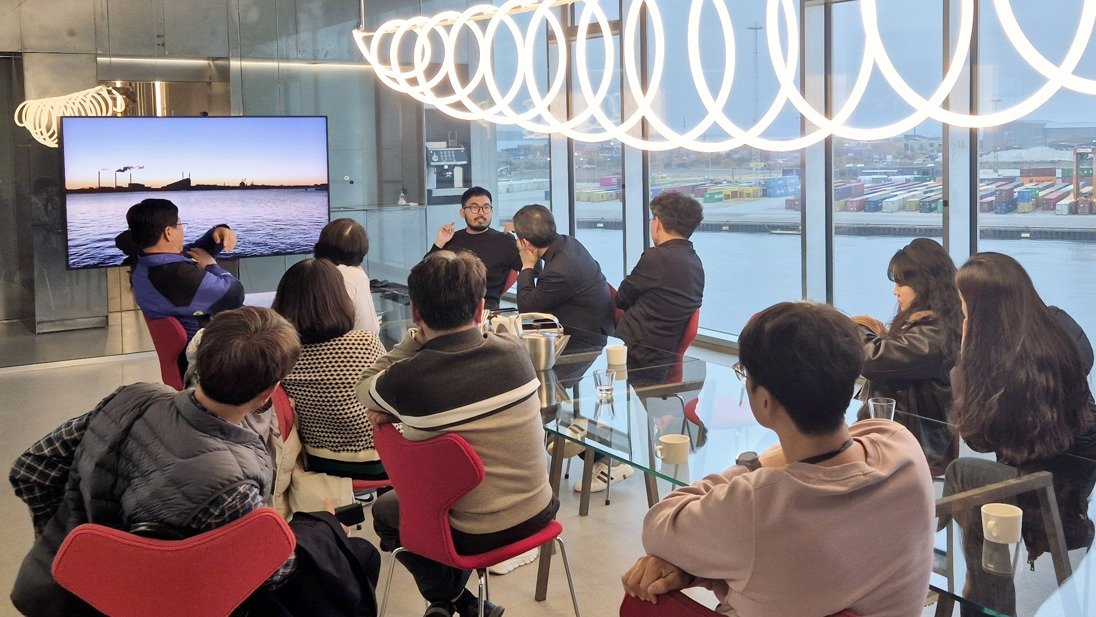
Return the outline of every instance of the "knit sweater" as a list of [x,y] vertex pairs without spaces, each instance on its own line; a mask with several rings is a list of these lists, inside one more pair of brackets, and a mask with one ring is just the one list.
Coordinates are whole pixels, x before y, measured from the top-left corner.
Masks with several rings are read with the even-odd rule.
[[487,474],[483,482],[454,506],[450,514],[452,527],[468,534],[486,534],[501,531],[526,521],[545,510],[553,496],[548,480],[543,428],[536,391],[539,383],[524,344],[510,334],[483,334],[476,328],[431,339],[420,347],[411,332],[370,370],[376,374],[360,383],[357,392],[367,407],[388,412],[402,420],[404,437],[416,442],[452,432],[465,438],[481,458]]
[[356,396],[355,387],[366,371],[386,351],[376,334],[362,330],[352,330],[340,337],[321,343],[304,345],[298,362],[281,383],[294,402],[300,439],[307,453],[324,458],[352,462],[376,461],[378,457],[373,442],[373,432],[364,406]]
[[698,578],[696,582],[714,591],[723,604],[721,612],[742,617],[825,615],[849,609],[855,614],[879,617],[915,617],[921,614],[932,563],[934,523],[934,494],[924,453],[908,429],[887,420],[864,420],[849,428],[866,453],[866,460],[827,467],[798,462],[782,467],[763,467],[752,472],[739,465],[674,491],[650,509],[645,518],[642,537],[646,552],[671,562]]

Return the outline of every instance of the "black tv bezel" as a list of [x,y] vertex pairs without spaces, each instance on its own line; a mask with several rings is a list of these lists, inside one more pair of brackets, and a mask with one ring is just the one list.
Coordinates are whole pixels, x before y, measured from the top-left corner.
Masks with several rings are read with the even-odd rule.
[[[121,261],[117,264],[73,267],[70,260],[70,253],[68,214],[68,194],[65,171],[64,138],[64,124],[69,118],[84,120],[92,119],[109,121],[134,119],[155,120],[177,120],[186,119],[209,120],[227,120],[271,118],[280,119],[285,118],[324,119],[324,150],[326,154],[327,182],[327,221],[331,221],[331,184],[330,126],[329,115],[259,115],[207,116],[199,115],[197,116],[62,116],[59,121],[58,130],[58,147],[60,175],[61,209],[63,220],[63,232],[66,270],[75,271],[93,270],[120,267],[124,265]],[[300,253],[281,252],[239,257],[231,256],[223,258],[224,261],[237,261],[244,259],[297,255],[306,255],[310,253]],[[118,234],[125,230],[119,229]]]

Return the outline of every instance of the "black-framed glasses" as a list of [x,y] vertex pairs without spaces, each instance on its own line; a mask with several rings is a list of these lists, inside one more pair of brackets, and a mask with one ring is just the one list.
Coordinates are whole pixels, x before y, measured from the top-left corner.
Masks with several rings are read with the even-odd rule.
[[485,205],[473,205],[463,206],[463,210],[464,209],[468,210],[473,213],[488,213],[492,212],[493,208],[489,203]]
[[733,363],[732,368],[739,380],[743,382],[747,381],[748,374],[746,369],[741,361]]
[[189,223],[183,222],[178,222],[172,227],[178,228],[185,232],[187,228],[188,224]]

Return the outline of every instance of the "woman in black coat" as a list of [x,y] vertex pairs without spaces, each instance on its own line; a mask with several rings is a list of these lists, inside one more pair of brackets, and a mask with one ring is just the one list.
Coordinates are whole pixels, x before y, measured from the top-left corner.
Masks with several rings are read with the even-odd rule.
[[950,257],[940,244],[928,238],[917,238],[895,254],[888,265],[888,278],[893,281],[898,310],[888,330],[880,321],[867,316],[853,317],[854,321],[862,326],[865,338],[865,361],[862,373],[866,380],[859,397],[865,402],[859,414],[862,419],[868,415],[867,402],[872,397],[893,398],[896,402],[896,421],[908,427],[922,445],[934,476],[942,475],[948,464],[957,457],[959,443],[947,424],[952,401],[950,373],[955,364],[961,341],[962,314],[959,296],[955,283],[956,268]]

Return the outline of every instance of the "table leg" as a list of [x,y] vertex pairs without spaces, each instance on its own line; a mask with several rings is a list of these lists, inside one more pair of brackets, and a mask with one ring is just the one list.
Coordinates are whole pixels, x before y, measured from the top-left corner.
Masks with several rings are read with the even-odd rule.
[[580,501],[579,516],[588,516],[591,494],[591,485],[593,473],[594,461],[594,452],[592,448],[586,447],[583,454],[584,466],[581,483],[583,489],[580,494]]
[[[553,543],[549,542],[540,548],[535,595],[536,601],[544,601],[546,597],[547,586],[550,572]],[[558,500],[563,466],[563,454],[565,442],[564,437],[555,434],[553,444],[550,468],[550,485],[554,495]]]
[[649,507],[654,506],[659,500],[656,477],[650,473],[644,473],[648,503]]
[[549,542],[541,546],[539,555],[538,566],[538,571],[534,597],[536,601],[545,601],[546,595],[550,571],[552,554],[554,553],[554,542]]
[[939,594],[937,602],[937,607],[935,613],[935,617],[951,617],[954,611],[954,606],[955,600],[950,596],[943,594]]

